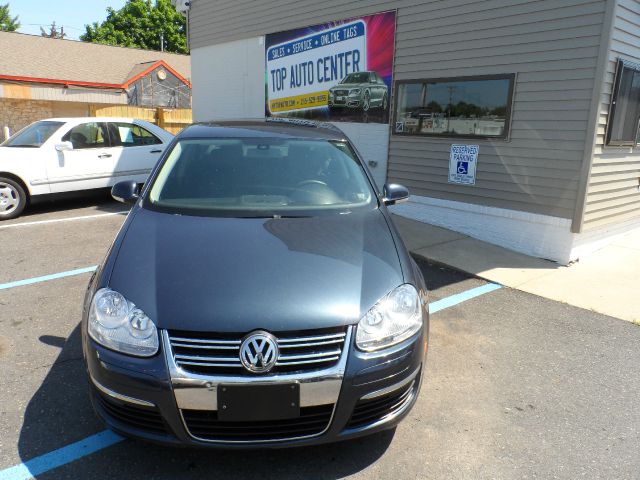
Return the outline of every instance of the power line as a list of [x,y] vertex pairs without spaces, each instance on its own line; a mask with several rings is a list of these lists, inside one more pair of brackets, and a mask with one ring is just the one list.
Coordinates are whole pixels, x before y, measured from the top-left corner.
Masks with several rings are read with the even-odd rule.
[[[31,23],[21,23],[21,26],[33,26],[46,27],[50,27],[53,25],[50,23],[41,24]],[[69,28],[76,30],[82,31],[86,30],[84,28],[74,27],[76,26],[64,25],[60,25],[60,27]]]

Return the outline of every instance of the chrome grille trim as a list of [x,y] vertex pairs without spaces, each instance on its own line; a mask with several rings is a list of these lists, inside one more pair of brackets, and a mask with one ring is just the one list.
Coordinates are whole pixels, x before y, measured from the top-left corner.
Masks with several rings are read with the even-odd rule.
[[344,337],[342,338],[333,340],[304,343],[286,344],[279,345],[279,349],[296,348],[314,346],[329,345],[344,342]]
[[197,344],[193,344],[178,342],[172,340],[172,346],[179,347],[195,348],[202,349],[220,349],[237,350],[239,347],[239,345],[213,345]]
[[191,338],[179,337],[170,337],[173,341],[193,343],[213,344],[230,345],[240,345],[242,340],[216,340]]
[[[294,360],[301,360],[339,356],[342,350],[338,349],[339,350],[334,350],[326,352],[312,353],[308,354],[288,355],[279,355],[278,361],[285,361],[283,362]],[[294,361],[289,363],[295,363]]]
[[230,357],[209,357],[193,356],[178,354],[175,355],[176,360],[181,360],[212,361],[235,362],[239,362],[238,358]]
[[181,361],[180,364],[183,365],[203,366],[212,367],[227,367],[232,366],[234,367],[238,365],[235,365],[226,363],[204,362],[197,362]]
[[285,382],[294,382],[300,384],[300,406],[329,405],[334,405],[332,417],[324,431],[312,436],[274,439],[274,443],[321,436],[331,427],[336,406],[342,386],[348,355],[352,344],[353,327],[346,327],[346,334],[341,354],[336,364],[327,366],[322,364],[320,369],[305,370],[283,374],[249,375],[223,375],[194,373],[181,368],[176,363],[172,353],[168,330],[161,330],[161,336],[164,356],[168,367],[171,380],[171,386],[181,417],[185,431],[195,440],[207,443],[237,443],[252,444],[270,442],[266,440],[252,441],[218,441],[207,439],[203,439],[193,436],[187,427],[181,411],[185,409],[200,410],[218,410],[217,391],[220,384],[260,384],[267,385]]
[[[167,331],[173,359],[179,368],[201,374],[224,374],[224,371],[214,369],[226,369],[237,370],[237,374],[245,374],[239,355],[242,339],[190,338],[182,332],[176,336]],[[307,336],[298,335],[291,337],[284,336],[276,337],[280,352],[274,368],[276,374],[279,367],[290,371],[296,367],[305,370],[329,367],[338,361],[344,348],[347,337],[347,326],[344,331],[321,334],[311,334]]]
[[339,358],[339,356],[334,356],[334,357],[315,359],[306,360],[302,360],[295,362],[288,363],[286,362],[276,362],[276,365],[284,366],[291,365],[302,365],[318,363],[330,361],[337,361]]
[[346,337],[346,332],[340,332],[342,333],[324,335],[316,336],[300,337],[290,338],[278,338],[279,345],[281,344],[285,345],[289,343],[304,342],[309,342],[325,340],[331,339],[342,340]]

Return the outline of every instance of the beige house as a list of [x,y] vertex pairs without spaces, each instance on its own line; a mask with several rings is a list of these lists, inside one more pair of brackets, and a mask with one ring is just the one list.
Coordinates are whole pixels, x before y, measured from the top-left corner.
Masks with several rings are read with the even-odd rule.
[[42,118],[88,116],[92,107],[119,105],[130,105],[144,107],[190,108],[191,87],[190,80],[191,73],[189,56],[42,37],[17,33],[0,32],[0,137],[4,138],[5,126],[12,133],[32,122]]
[[[267,63],[288,54],[285,47],[270,58],[265,58],[270,36],[289,40],[291,29],[308,36],[318,31],[318,25],[339,25],[382,12],[395,12],[394,52],[388,123],[338,123],[364,155],[379,184],[389,181],[405,184],[413,195],[408,203],[395,208],[400,214],[458,231],[524,253],[565,263],[578,259],[626,231],[640,227],[640,149],[637,136],[640,113],[640,2],[636,0],[476,0],[454,1],[418,0],[375,1],[345,0],[274,2],[191,0],[189,13],[195,119],[261,116],[265,113],[265,80]],[[465,184],[450,166],[460,148],[477,156],[475,176]],[[326,65],[326,59],[312,57],[311,44],[295,44],[310,60]]]

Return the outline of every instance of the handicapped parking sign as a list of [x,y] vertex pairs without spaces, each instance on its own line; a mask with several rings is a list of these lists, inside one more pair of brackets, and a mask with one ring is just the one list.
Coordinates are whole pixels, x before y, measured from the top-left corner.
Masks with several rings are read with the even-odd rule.
[[476,169],[479,147],[478,145],[451,145],[449,172],[449,182],[453,183],[469,185],[475,185]]

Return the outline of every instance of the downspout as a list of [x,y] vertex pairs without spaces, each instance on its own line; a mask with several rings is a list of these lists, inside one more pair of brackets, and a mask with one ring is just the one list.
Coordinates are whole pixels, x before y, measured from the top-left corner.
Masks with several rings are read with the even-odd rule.
[[604,0],[606,7],[600,41],[600,47],[597,62],[596,74],[589,113],[589,120],[585,142],[585,147],[579,185],[571,228],[572,233],[582,233],[587,199],[587,191],[590,180],[593,157],[597,140],[597,129],[600,116],[600,109],[607,67],[612,40],[612,33],[616,9],[619,0]]

